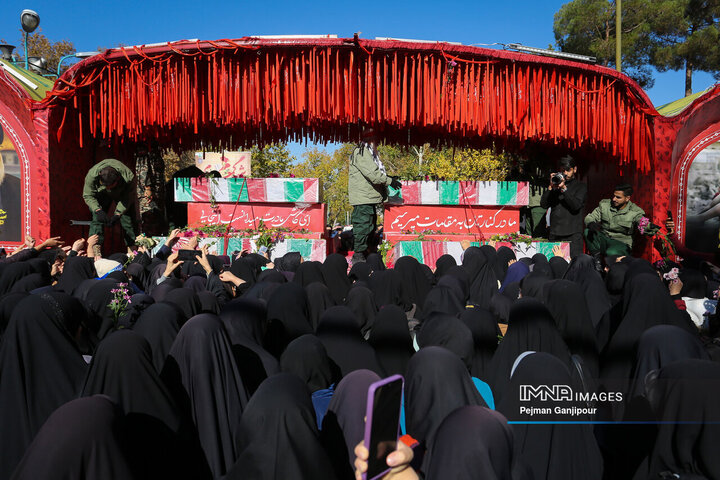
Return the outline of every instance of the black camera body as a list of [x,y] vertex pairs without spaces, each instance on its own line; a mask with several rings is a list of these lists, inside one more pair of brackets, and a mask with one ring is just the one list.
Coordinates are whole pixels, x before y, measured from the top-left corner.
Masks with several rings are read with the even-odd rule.
[[554,173],[551,177],[551,183],[554,185],[560,185],[561,183],[565,181],[565,177],[563,173]]

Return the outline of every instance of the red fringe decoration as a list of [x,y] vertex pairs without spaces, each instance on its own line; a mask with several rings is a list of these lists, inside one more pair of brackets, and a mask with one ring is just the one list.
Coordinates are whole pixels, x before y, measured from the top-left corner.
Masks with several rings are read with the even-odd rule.
[[635,83],[609,69],[542,57],[470,47],[390,41],[357,41],[336,38],[313,41],[241,39],[200,42],[178,42],[159,47],[134,47],[111,50],[78,65],[63,75],[43,104],[63,108],[76,117],[81,128],[94,137],[135,141],[154,139],[167,146],[189,148],[200,146],[228,148],[308,138],[321,143],[356,140],[359,122],[366,122],[381,130],[387,139],[402,144],[419,144],[427,141],[464,146],[494,143],[522,145],[526,142],[550,143],[571,150],[586,147],[615,156],[620,164],[632,164],[644,172],[651,170],[654,157],[653,121],[657,113]]

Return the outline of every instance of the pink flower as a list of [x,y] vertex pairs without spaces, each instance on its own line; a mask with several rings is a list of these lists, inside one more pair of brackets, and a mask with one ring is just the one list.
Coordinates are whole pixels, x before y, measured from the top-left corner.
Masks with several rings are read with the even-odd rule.
[[679,279],[679,270],[676,266],[669,271],[669,272],[664,274],[663,277],[666,280],[673,282]]

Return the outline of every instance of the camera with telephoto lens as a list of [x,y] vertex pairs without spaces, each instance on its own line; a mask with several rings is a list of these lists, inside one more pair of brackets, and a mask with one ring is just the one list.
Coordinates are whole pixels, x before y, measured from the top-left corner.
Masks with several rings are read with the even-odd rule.
[[565,178],[564,174],[560,173],[554,173],[551,178],[551,183],[554,185],[560,185],[564,180],[565,182]]

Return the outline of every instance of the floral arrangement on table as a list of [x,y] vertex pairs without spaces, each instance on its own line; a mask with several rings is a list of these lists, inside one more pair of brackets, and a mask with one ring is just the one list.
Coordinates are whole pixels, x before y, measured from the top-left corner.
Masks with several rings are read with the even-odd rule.
[[111,290],[113,297],[108,306],[111,310],[113,312],[114,322],[117,327],[119,319],[123,314],[131,302],[131,298],[129,294],[128,283],[118,283],[116,288]]
[[436,230],[426,229],[418,232],[417,230],[408,229],[401,232],[402,234],[411,235],[415,235],[418,237],[417,240],[421,241],[425,240],[425,237],[429,235],[434,235],[443,234],[444,232],[440,230]]
[[496,242],[511,243],[512,245],[516,245],[521,243],[526,245],[527,247],[531,246],[533,242],[543,240],[528,235],[522,234],[515,232],[510,233],[502,234],[491,235],[490,240]]
[[186,227],[183,231],[182,236],[187,238],[194,237],[206,238],[207,237],[219,238],[230,237],[254,237],[264,233],[275,234],[276,238],[281,235],[285,238],[294,238],[294,234],[307,234],[312,233],[306,229],[291,229],[284,227],[274,228],[266,226],[262,220],[258,222],[258,228],[254,229],[250,228],[246,229],[229,228],[225,225],[204,225],[200,227]]
[[660,253],[663,259],[666,260],[671,256],[677,256],[677,251],[672,241],[668,238],[667,233],[661,232],[661,227],[655,224],[649,219],[649,218],[642,216],[638,222],[637,229],[641,235],[643,235],[649,238],[653,241],[655,247]]

